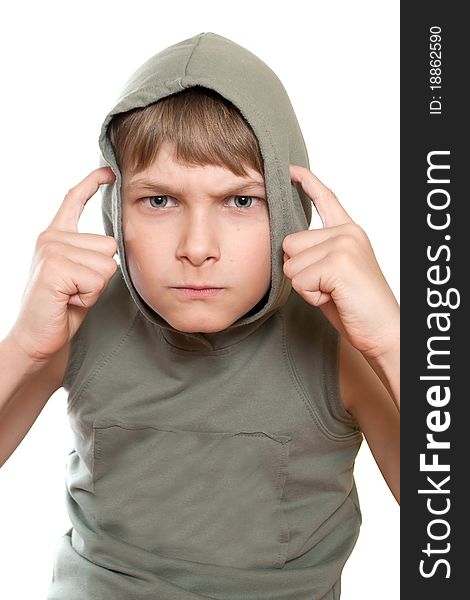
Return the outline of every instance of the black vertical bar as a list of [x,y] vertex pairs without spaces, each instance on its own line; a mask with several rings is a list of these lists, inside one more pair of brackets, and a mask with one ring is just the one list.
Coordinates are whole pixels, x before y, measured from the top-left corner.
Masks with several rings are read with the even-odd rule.
[[401,597],[405,599],[433,599],[469,597],[467,554],[470,529],[466,515],[470,508],[468,479],[470,456],[469,392],[465,377],[470,371],[467,346],[470,329],[468,310],[470,259],[468,244],[470,240],[469,193],[466,179],[470,169],[469,153],[465,144],[470,132],[466,93],[469,69],[469,24],[457,2],[428,1],[420,4],[401,2],[401,286],[402,412]]

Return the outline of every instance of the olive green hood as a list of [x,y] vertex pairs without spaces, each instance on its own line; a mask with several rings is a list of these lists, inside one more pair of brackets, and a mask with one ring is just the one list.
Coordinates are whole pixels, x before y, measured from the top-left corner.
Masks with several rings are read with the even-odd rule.
[[[167,335],[181,337],[194,346],[211,349],[228,345],[253,331],[286,302],[292,290],[290,281],[283,273],[283,240],[286,234],[309,228],[312,202],[290,180],[289,163],[310,167],[303,137],[290,100],[282,83],[273,71],[261,60],[247,49],[224,37],[211,32],[204,32],[166,48],[146,61],[127,81],[115,105],[104,119],[99,139],[102,156],[100,164],[110,166],[117,177],[114,183],[102,186],[102,214],[106,234],[116,237],[122,275],[133,299],[139,309],[151,322],[164,328]],[[170,95],[194,86],[201,86],[214,90],[235,105],[250,125],[257,137],[264,164],[265,185],[270,216],[271,234],[271,285],[266,303],[256,311],[247,313],[223,331],[214,333],[183,333],[176,330],[141,299],[131,280],[126,263],[121,218],[121,176],[107,131],[112,117],[135,108],[144,107]]]

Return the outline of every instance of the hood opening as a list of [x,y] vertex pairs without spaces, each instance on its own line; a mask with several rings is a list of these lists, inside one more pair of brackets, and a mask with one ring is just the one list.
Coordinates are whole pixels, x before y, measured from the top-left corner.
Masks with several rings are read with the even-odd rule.
[[[166,48],[145,62],[128,80],[117,102],[103,122],[100,135],[101,165],[111,166],[116,176],[116,182],[102,187],[102,212],[105,231],[117,239],[122,276],[133,300],[144,317],[154,325],[160,327],[165,338],[185,349],[215,350],[229,346],[252,332],[285,303],[292,290],[290,282],[284,275],[282,241],[287,234],[308,228],[311,216],[311,202],[290,180],[289,163],[310,167],[302,134],[287,92],[274,72],[262,61],[248,50],[228,39],[212,32],[204,32]],[[165,118],[170,119],[164,105],[172,102],[179,103],[179,118],[172,128],[182,160],[190,163],[205,160],[238,170],[243,162],[256,166],[263,175],[269,209],[271,233],[271,277],[269,291],[260,301],[232,325],[217,333],[185,333],[175,329],[145,303],[134,287],[127,268],[122,229],[121,182],[120,161],[135,166],[150,161],[157,146],[150,144],[134,153],[135,137],[149,125],[142,109],[160,110],[161,133],[165,134]],[[189,96],[204,95],[209,103],[221,99],[215,137],[208,134],[208,144],[196,144],[185,126],[192,117],[193,135],[200,135],[204,128],[204,118],[197,119],[197,115],[188,116]],[[126,119],[126,114],[134,119],[120,133],[124,151],[120,157],[115,155],[116,131],[110,125]],[[236,111],[248,134],[239,138],[233,132],[230,111]],[[151,134],[149,139],[158,139],[158,127]],[[239,160],[244,151],[248,161]],[[197,127],[200,120],[203,129]]]

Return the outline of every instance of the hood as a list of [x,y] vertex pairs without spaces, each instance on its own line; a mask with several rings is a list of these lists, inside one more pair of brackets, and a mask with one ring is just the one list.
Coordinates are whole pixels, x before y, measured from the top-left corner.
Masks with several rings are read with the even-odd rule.
[[[293,290],[290,281],[283,273],[283,239],[287,234],[309,228],[312,208],[311,200],[290,180],[289,163],[309,167],[308,156],[303,137],[291,103],[284,86],[274,72],[261,60],[247,49],[220,35],[210,32],[204,32],[166,48],[149,59],[128,79],[115,105],[105,118],[100,132],[99,143],[101,154],[100,166],[110,166],[116,176],[114,183],[101,186],[103,223],[106,234],[116,238],[118,245],[118,253],[122,275],[132,299],[146,319],[162,328],[162,332],[166,339],[178,347],[194,349],[217,350],[237,342],[255,330],[285,303]],[[186,333],[177,330],[145,303],[134,286],[127,268],[121,220],[121,176],[107,131],[112,116],[140,107],[144,107],[170,95],[194,86],[201,86],[214,90],[235,105],[251,126],[258,141],[264,164],[265,186],[270,217],[271,237],[271,285],[267,301],[256,311],[250,311],[223,331],[212,333]]]

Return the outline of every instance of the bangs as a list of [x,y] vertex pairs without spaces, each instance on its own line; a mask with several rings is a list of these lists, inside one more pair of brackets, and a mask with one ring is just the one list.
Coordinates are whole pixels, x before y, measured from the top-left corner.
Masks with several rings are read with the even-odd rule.
[[264,176],[263,162],[257,139],[247,121],[235,106],[215,91],[199,86],[195,86],[174,94],[148,106],[116,115],[111,121],[108,128],[108,134],[114,149],[119,169],[134,173],[147,169],[155,160],[161,144],[166,141],[171,142],[175,148],[175,160],[187,166],[199,166],[214,165],[227,168],[238,176],[247,176],[249,167]]

